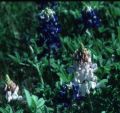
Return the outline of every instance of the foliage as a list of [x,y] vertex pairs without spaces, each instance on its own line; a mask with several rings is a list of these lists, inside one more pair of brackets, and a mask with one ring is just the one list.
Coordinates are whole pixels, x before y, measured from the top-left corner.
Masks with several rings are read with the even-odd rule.
[[[7,105],[6,108],[0,108],[0,112],[3,113],[14,113],[14,112],[11,106],[9,105]],[[21,110],[17,110],[16,113],[23,113],[23,112],[22,108]]]
[[[118,1],[113,2],[103,1],[92,1],[88,2],[82,1],[73,1],[69,2],[67,1],[63,2],[61,1],[57,2],[58,6],[54,8],[59,22],[61,26],[61,32],[59,36],[60,38],[61,46],[58,51],[58,55],[56,58],[53,54],[46,51],[46,54],[40,59],[38,59],[38,55],[44,51],[44,48],[37,45],[37,41],[39,37],[37,30],[39,22],[36,15],[41,11],[37,8],[39,3],[33,2],[6,2],[2,1],[4,2],[0,2],[0,112],[3,113],[43,113],[79,113],[77,112],[86,113],[120,113],[120,81],[119,83],[120,75],[120,45],[120,2]],[[93,61],[98,64],[98,69],[95,74],[98,78],[98,82],[100,82],[101,88],[97,88],[89,95],[87,95],[84,101],[74,102],[72,106],[68,107],[64,107],[60,104],[57,103],[57,98],[60,87],[62,83],[68,83],[73,79],[74,75],[67,72],[67,68],[74,64],[74,60],[72,55],[76,49],[80,48],[81,41],[91,52]],[[11,79],[18,84],[20,88],[20,92],[25,98],[23,102],[14,101],[8,104],[5,98],[4,86],[5,82],[4,83],[6,72],[11,76]],[[100,27],[96,28],[90,28],[84,29],[84,25],[81,21],[82,15],[82,11],[85,9],[86,5],[90,6],[95,9],[99,12],[99,18],[101,19],[101,23]]]
[[48,112],[48,113],[50,112],[48,111],[52,109],[46,107],[44,104],[45,104],[45,100],[43,98],[37,99],[39,98],[35,95],[30,95],[29,91],[25,89],[24,90],[27,102],[29,108],[32,113],[42,113],[46,112],[44,113]]

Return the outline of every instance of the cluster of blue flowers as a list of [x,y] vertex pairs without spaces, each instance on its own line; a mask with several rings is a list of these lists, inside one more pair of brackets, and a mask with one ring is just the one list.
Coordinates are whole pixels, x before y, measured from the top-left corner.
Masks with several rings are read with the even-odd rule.
[[101,20],[98,15],[98,11],[95,9],[90,8],[92,7],[88,7],[88,8],[82,11],[82,21],[86,29],[87,28],[98,28],[100,26],[101,22]]
[[[53,53],[56,53],[60,47],[61,46],[60,41],[59,34],[61,30],[60,24],[58,22],[58,18],[56,14],[53,9],[49,7],[46,7],[38,14],[39,26],[38,30],[39,34],[39,40],[37,42],[38,46],[44,46],[46,50],[46,52],[50,52],[52,49]],[[53,7],[52,5],[51,7]]]
[[58,101],[64,105],[66,107],[72,106],[71,105],[74,100],[75,101],[79,101],[85,99],[83,98],[85,97],[81,96],[79,84],[78,84],[74,82],[73,81],[71,86],[65,85],[67,84],[62,85],[59,92]]

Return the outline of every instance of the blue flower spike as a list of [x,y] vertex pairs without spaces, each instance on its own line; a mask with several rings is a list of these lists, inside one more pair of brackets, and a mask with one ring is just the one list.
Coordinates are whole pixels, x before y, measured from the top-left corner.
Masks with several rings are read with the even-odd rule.
[[[70,107],[72,103],[72,100],[77,101],[83,100],[81,99],[82,97],[80,91],[80,89],[79,84],[75,82],[71,82],[70,84],[63,84],[60,88],[59,96],[61,101],[59,102],[63,103],[64,107],[66,107],[65,105],[67,104],[68,106],[67,107]],[[69,106],[68,104],[69,102]]]
[[95,9],[93,9],[89,6],[88,5],[86,9],[82,11],[82,20],[84,24],[85,27],[88,28],[96,28],[100,27],[101,23],[101,20],[98,15],[98,11]]
[[53,54],[57,54],[58,51],[61,46],[59,35],[60,31],[61,33],[61,28],[58,22],[58,18],[54,10],[48,7],[45,8],[45,9],[41,11],[38,15],[39,25],[39,30],[38,28],[39,32],[39,38],[37,42],[38,42],[38,46],[42,46],[45,45],[48,49],[48,51],[51,51],[52,49],[53,53]]

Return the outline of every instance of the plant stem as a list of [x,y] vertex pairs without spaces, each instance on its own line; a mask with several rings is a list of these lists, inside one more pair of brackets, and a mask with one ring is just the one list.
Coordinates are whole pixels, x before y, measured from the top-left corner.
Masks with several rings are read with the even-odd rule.
[[43,88],[44,86],[44,80],[43,80],[41,72],[40,72],[38,64],[36,64],[36,67],[38,74],[39,75],[42,86]]
[[[42,89],[44,86],[44,81],[42,77],[42,75],[40,71],[39,66],[37,63],[34,63],[34,65],[30,62],[28,63],[30,63],[35,67],[38,73],[40,80],[40,81],[42,85]],[[37,62],[37,59],[35,59],[34,55],[35,57],[34,52],[34,51],[31,45],[29,45],[30,50],[32,55],[33,55],[35,62]]]
[[93,113],[93,107],[92,102],[89,94],[88,98],[89,97],[90,106],[91,110],[91,113]]

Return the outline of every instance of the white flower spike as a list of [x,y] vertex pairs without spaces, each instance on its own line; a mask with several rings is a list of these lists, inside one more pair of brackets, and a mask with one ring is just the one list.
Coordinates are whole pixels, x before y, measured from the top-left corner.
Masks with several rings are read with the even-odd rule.
[[[79,54],[81,55],[79,61],[77,61],[77,65],[79,66],[77,66],[75,74],[76,74],[74,78],[74,82],[78,83],[80,87],[80,91],[82,96],[85,96],[86,94],[90,94],[90,89],[92,89],[96,88],[97,82],[97,78],[94,74],[94,73],[97,69],[97,65],[96,63],[92,63],[91,56],[90,50],[89,52],[83,45],[82,50],[81,54],[78,50],[78,55]],[[76,55],[77,53],[77,52],[75,53]]]
[[18,95],[19,90],[19,86],[17,85],[10,79],[8,75],[6,75],[6,84],[5,88],[6,94],[5,96],[8,102],[11,102],[13,100],[22,100],[22,96]]

